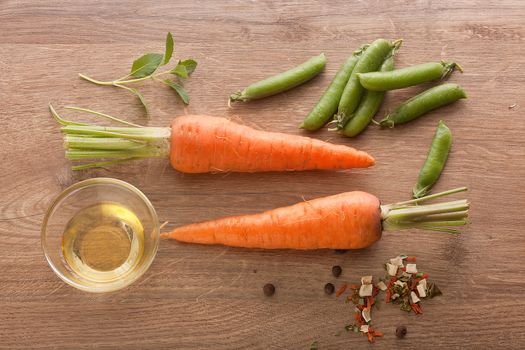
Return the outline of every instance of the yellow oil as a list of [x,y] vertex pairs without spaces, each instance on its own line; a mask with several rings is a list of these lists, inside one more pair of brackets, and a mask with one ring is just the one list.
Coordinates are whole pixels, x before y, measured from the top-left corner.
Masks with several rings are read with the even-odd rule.
[[97,282],[108,282],[127,277],[140,263],[144,249],[144,229],[138,217],[129,209],[119,204],[108,202],[102,202],[78,211],[68,223],[63,234],[62,243],[63,257],[71,269],[82,278]]

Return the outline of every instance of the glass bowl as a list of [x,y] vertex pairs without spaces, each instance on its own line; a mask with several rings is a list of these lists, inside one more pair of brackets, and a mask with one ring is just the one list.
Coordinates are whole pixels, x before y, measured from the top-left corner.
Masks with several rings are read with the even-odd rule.
[[154,259],[159,245],[160,229],[157,215],[151,203],[143,193],[130,184],[120,180],[109,178],[94,178],[79,182],[69,187],[58,196],[46,212],[41,230],[41,243],[46,258],[53,271],[64,281],[74,287],[84,291],[98,293],[116,291],[129,285],[141,277],[147,270]]

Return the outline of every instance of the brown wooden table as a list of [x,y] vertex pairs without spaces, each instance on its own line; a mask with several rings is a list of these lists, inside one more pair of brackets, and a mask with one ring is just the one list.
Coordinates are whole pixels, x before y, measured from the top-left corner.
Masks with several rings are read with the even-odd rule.
[[[332,280],[331,265],[339,264],[345,270],[337,282],[355,281],[364,274],[382,275],[382,262],[403,252],[418,256],[418,263],[441,287],[445,296],[424,302],[424,314],[417,317],[385,304],[374,316],[374,325],[386,335],[377,341],[376,348],[522,348],[525,340],[525,304],[524,297],[525,235],[521,226],[524,203],[525,152],[524,131],[525,6],[522,1],[340,1],[336,2],[210,1],[46,2],[3,0],[0,9],[0,157],[0,348],[253,349],[308,349],[315,339],[320,349],[369,348],[364,337],[345,333],[335,336],[352,318],[352,308],[334,297],[324,296],[323,285]],[[72,183],[95,176],[108,176],[126,180],[139,187],[153,201],[161,220],[168,220],[171,227],[234,214],[252,213],[308,199],[356,189],[372,192],[386,202],[408,199],[439,118],[445,120],[455,136],[451,157],[436,190],[468,185],[472,224],[459,236],[417,231],[384,234],[383,240],[369,249],[337,255],[332,252],[266,251],[184,245],[163,241],[153,266],[141,280],[121,292],[104,295],[86,294],[64,284],[52,273],[41,252],[39,231],[44,212],[56,194]],[[65,115],[64,104],[88,107],[150,125],[166,126],[173,117],[190,112],[230,117],[268,130],[302,134],[297,125],[316,101],[340,65],[355,48],[378,37],[405,39],[397,58],[397,67],[434,60],[455,59],[465,67],[465,74],[454,74],[450,79],[463,85],[470,98],[391,131],[371,127],[357,139],[345,139],[323,130],[312,136],[366,150],[377,158],[377,166],[359,171],[208,175],[185,175],[175,172],[161,160],[73,174],[63,154],[61,136],[46,107],[51,100]],[[196,58],[200,66],[187,84],[192,100],[186,109],[169,88],[150,82],[139,85],[152,107],[151,120],[145,120],[139,102],[127,92],[83,82],[76,76],[80,71],[105,80],[125,75],[132,60],[145,52],[162,51],[167,30],[175,35],[175,58]],[[279,96],[227,109],[227,94],[272,73],[286,69],[322,51],[330,58],[325,72],[312,82]],[[389,92],[382,113],[422,88]],[[272,281],[278,290],[271,299],[263,296],[262,285]],[[395,327],[407,324],[409,334],[403,341],[394,338]]]

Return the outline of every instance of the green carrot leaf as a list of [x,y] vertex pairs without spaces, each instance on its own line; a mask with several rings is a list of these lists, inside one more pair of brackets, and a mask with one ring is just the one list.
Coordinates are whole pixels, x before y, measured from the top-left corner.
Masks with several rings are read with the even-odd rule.
[[184,79],[189,77],[189,74],[187,70],[186,66],[183,65],[179,63],[175,68],[170,71],[170,73],[175,75],[179,77]]
[[134,88],[130,88],[133,93],[138,97],[144,108],[147,116],[148,114],[149,116],[149,109],[148,104],[144,97],[138,90]]
[[184,79],[189,77],[197,67],[197,63],[196,61],[192,59],[187,59],[189,60],[179,61],[176,67],[169,72],[179,77]]
[[185,66],[186,70],[188,73],[188,75],[191,75],[194,71],[196,68],[198,64],[197,61],[196,61],[192,59],[186,59],[188,60],[179,61],[178,65],[182,65]]
[[166,39],[165,53],[164,54],[162,65],[166,65],[170,60],[172,56],[173,52],[174,45],[172,33],[168,32]]
[[162,54],[154,53],[149,53],[142,56],[133,62],[130,74],[129,75],[135,78],[142,78],[151,75],[158,68],[162,61],[164,56]]
[[175,82],[167,79],[163,81],[164,83],[174,89],[181,98],[185,104],[189,104],[190,99],[189,95],[186,91],[181,85]]
[[147,102],[144,97],[140,92],[140,91],[135,88],[133,88],[126,86],[118,84],[116,84],[114,85],[124,89],[125,89],[131,92],[137,96],[142,104],[146,112],[146,116],[147,115],[149,114],[149,108]]

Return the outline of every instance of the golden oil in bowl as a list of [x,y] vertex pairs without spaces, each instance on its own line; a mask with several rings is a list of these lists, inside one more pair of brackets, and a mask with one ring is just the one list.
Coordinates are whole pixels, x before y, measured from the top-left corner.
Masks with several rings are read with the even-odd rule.
[[97,282],[106,282],[121,278],[125,275],[132,272],[141,260],[144,249],[144,229],[138,217],[129,209],[117,203],[106,202],[96,204],[80,210],[67,224],[62,239],[62,250],[64,258],[71,269],[76,273],[87,279]]
[[130,184],[120,180],[108,178],[92,178],[72,185],[59,194],[47,211],[42,224],[41,239],[44,254],[52,270],[64,281],[74,287],[89,292],[100,293],[116,291],[129,285],[141,277],[151,265],[158,249],[160,229],[157,215],[151,203],[143,193]]

